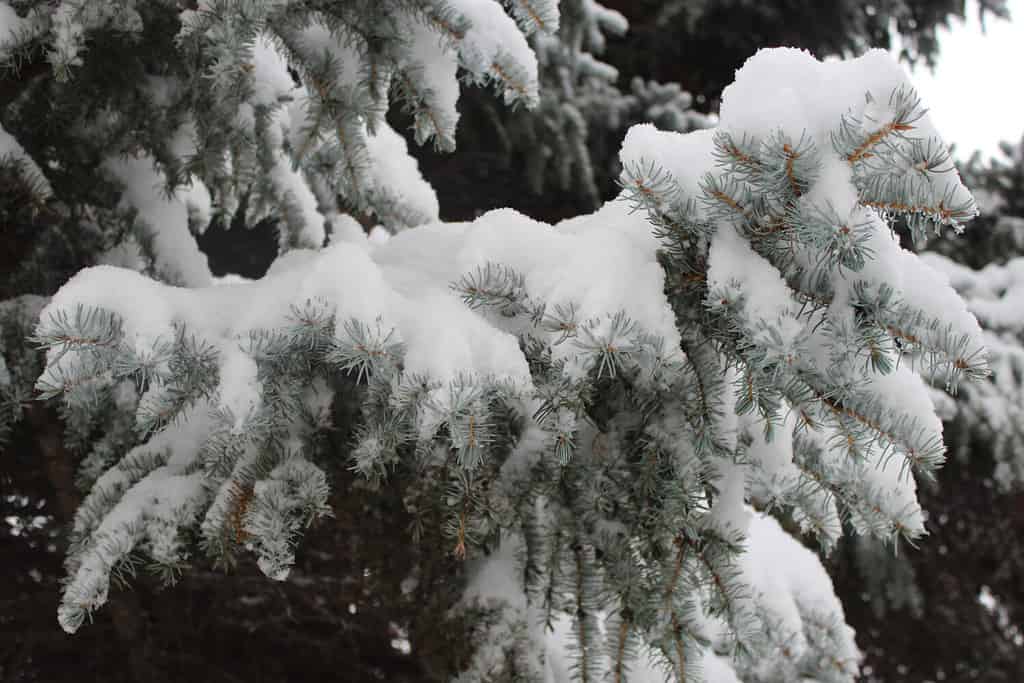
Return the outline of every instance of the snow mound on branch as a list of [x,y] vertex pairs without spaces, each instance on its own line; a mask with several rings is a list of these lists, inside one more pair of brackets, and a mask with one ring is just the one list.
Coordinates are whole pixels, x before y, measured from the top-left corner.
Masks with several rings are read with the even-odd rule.
[[122,204],[137,210],[139,214],[137,220],[142,223],[142,230],[151,239],[156,269],[159,274],[170,281],[193,287],[210,286],[212,276],[209,269],[206,255],[201,252],[189,229],[189,201],[194,201],[192,194],[168,199],[162,194],[163,176],[157,173],[152,159],[144,156],[139,158],[112,158],[103,163],[103,168],[124,185]]
[[[723,90],[718,130],[760,141],[780,131],[794,141],[808,135],[820,152],[833,151],[833,136],[842,118],[859,121],[862,132],[869,136],[891,119],[893,93],[913,91],[907,71],[884,50],[870,50],[857,59],[818,61],[808,51],[791,48],[760,49],[737,71],[734,82]],[[658,130],[649,123],[630,128],[619,155],[624,167],[653,163],[669,171],[687,196],[698,197],[703,174],[713,165],[713,130],[696,131],[682,136]],[[845,161],[832,154],[825,154],[819,184],[840,211],[856,202]],[[937,196],[949,195],[955,202],[969,196],[953,164],[946,169],[929,171],[939,189]],[[924,114],[905,135],[909,139],[943,142],[928,114]]]
[[[830,136],[840,118],[853,108],[863,112],[867,106],[866,93],[870,93],[876,102],[886,102],[893,90],[909,85],[907,71],[883,49],[870,50],[857,59],[818,61],[809,51],[792,48],[774,48],[760,51],[748,59],[736,73],[733,83],[723,90],[720,116],[721,128],[765,138],[780,127],[792,137],[799,138],[805,131],[813,137],[820,147],[828,148]],[[936,134],[930,121],[923,122],[929,133]]]
[[681,135],[673,131],[660,131],[653,124],[646,123],[632,126],[627,132],[620,151],[620,160],[624,168],[636,168],[651,164],[668,172],[679,185],[680,190],[689,197],[698,197],[701,193],[702,174],[714,165],[714,131],[710,129],[700,130]]
[[[779,130],[795,141],[808,134],[819,150],[830,150],[837,123],[843,118],[859,121],[862,133],[882,135],[883,129],[893,118],[896,95],[913,91],[906,69],[885,50],[872,49],[856,59],[818,61],[808,51],[791,48],[761,49],[737,71],[734,82],[723,90],[720,117],[720,128],[726,132],[743,133],[762,140]],[[942,190],[935,195],[949,199],[949,205],[970,197],[953,164],[949,163],[944,170],[931,169],[935,185]],[[909,139],[944,143],[926,111],[906,134]]]
[[[319,301],[326,302],[341,322],[353,317],[371,325],[379,316],[383,330],[391,329],[406,346],[405,371],[426,374],[444,382],[466,372],[528,382],[530,375],[516,337],[467,307],[449,285],[488,261],[511,267],[524,276],[528,294],[549,304],[575,302],[581,321],[625,309],[642,328],[665,337],[668,346],[678,345],[678,331],[663,291],[663,272],[655,259],[656,244],[642,215],[631,215],[622,203],[612,203],[593,215],[551,227],[509,210],[492,211],[471,223],[429,225],[399,234],[386,241],[340,242],[320,251],[294,250],[281,257],[262,280],[188,289],[167,286],[125,269],[101,265],[81,271],[59,291],[41,317],[44,326],[51,314],[80,304],[115,311],[124,321],[127,342],[143,355],[159,340],[172,339],[176,323],[220,349],[235,344],[252,330],[286,328],[291,307]],[[245,398],[232,393],[232,406],[246,405]]]

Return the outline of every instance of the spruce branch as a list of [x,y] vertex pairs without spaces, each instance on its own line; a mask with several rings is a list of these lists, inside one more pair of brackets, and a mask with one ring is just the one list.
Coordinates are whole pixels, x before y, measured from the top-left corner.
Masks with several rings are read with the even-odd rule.
[[464,275],[458,282],[452,284],[451,288],[461,296],[464,302],[469,308],[474,309],[484,306],[494,309],[503,317],[515,317],[527,312],[533,307],[525,288],[525,278],[519,273],[509,267],[489,262],[482,267],[478,267],[475,272]]
[[[911,88],[900,87],[891,92],[888,101],[887,115],[882,121],[878,115],[866,114],[859,118],[849,114],[842,116],[839,132],[833,137],[833,143],[840,152],[844,151],[848,163],[855,164],[871,157],[873,148],[893,137],[901,138],[914,129],[916,124],[926,113],[916,92]],[[869,92],[866,97],[869,107],[875,103]]]
[[714,157],[719,167],[726,173],[737,177],[745,182],[751,183],[759,181],[762,172],[762,164],[756,139],[743,133],[738,141],[730,132],[717,130],[714,135]]
[[64,308],[50,312],[45,321],[41,321],[30,341],[45,349],[56,349],[58,354],[50,363],[56,363],[70,350],[86,347],[112,349],[120,343],[124,336],[123,322],[119,315],[106,309],[77,304],[70,312]]
[[347,373],[356,372],[358,382],[362,382],[374,373],[396,367],[404,353],[404,346],[399,342],[392,342],[393,329],[385,334],[381,328],[381,319],[377,320],[373,328],[357,319],[351,318],[343,324],[345,336],[335,340],[333,346],[325,355],[325,362]]

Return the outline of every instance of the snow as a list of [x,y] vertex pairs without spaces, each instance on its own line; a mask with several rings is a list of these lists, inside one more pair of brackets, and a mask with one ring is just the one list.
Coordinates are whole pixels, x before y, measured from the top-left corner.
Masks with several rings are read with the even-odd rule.
[[414,212],[419,218],[418,223],[426,223],[438,220],[439,212],[439,204],[433,188],[421,175],[416,159],[409,154],[405,139],[391,128],[384,120],[377,121],[375,134],[366,136],[366,148],[369,154],[371,183],[368,193],[384,193],[385,201],[396,201],[408,211]]
[[[515,335],[467,308],[448,285],[488,259],[522,270],[532,297],[551,302],[577,301],[581,316],[595,317],[625,308],[647,330],[665,337],[670,346],[679,344],[673,316],[663,293],[663,274],[655,259],[655,244],[643,218],[614,203],[587,220],[572,221],[556,227],[541,224],[511,211],[491,212],[471,224],[431,225],[401,233],[383,242],[339,242],[321,250],[292,250],[277,260],[263,280],[215,284],[200,288],[180,288],[161,284],[128,270],[103,265],[83,270],[61,288],[41,316],[43,330],[53,312],[79,304],[106,308],[124,319],[125,343],[139,355],[147,355],[157,340],[173,338],[175,324],[182,325],[188,333],[220,350],[218,403],[232,411],[237,432],[260,403],[260,391],[253,360],[238,348],[250,330],[282,328],[293,306],[322,300],[341,322],[352,318],[395,332],[394,340],[406,344],[404,367],[407,373],[424,373],[443,382],[465,373],[513,380],[527,396],[531,377]],[[50,351],[48,373],[55,373],[73,361],[75,352],[66,353],[56,364],[57,351]],[[158,447],[162,439],[181,439],[181,434],[169,428],[152,439],[149,447]],[[595,288],[592,275],[595,264],[606,273],[606,282]],[[135,514],[134,499],[124,507],[124,515]],[[178,206],[177,220],[184,220],[184,206]],[[113,484],[102,479],[99,488]]]
[[[469,669],[479,671],[500,671],[504,666],[504,655],[503,648],[512,645],[513,630],[526,626],[529,643],[534,652],[547,650],[554,658],[559,655],[558,650],[553,650],[545,645],[546,638],[539,614],[528,606],[527,599],[522,587],[516,556],[522,549],[522,541],[514,536],[504,538],[495,553],[472,563],[468,568],[469,578],[459,606],[469,606],[475,603],[504,610],[503,618],[491,631],[490,637],[478,644]],[[549,673],[544,676],[546,683],[555,681]]]
[[266,34],[261,34],[254,43],[251,54],[253,93],[249,100],[254,106],[274,106],[297,89],[288,71],[287,62],[276,49],[274,45]]
[[[361,224],[348,214],[333,213],[328,216],[328,224],[330,227],[330,231],[328,244],[334,244],[342,242],[347,242],[355,244],[362,244],[366,240],[371,238],[365,233]],[[375,230],[379,230],[388,235],[387,231],[375,225]]]
[[797,471],[793,464],[793,432],[797,425],[796,417],[789,411],[783,418],[782,423],[774,427],[770,441],[765,435],[765,431],[751,416],[746,416],[744,421],[749,423],[748,430],[751,440],[747,453],[752,462],[756,462],[766,478],[770,480],[783,481],[796,477]]
[[[335,221],[331,208],[333,204],[321,206],[313,189],[311,180],[295,162],[303,162],[335,132],[334,123],[324,130],[323,121],[313,121],[314,100],[326,97],[345,100],[356,100],[361,97],[363,60],[356,39],[334,34],[321,24],[313,23],[297,33],[293,41],[298,52],[315,64],[329,64],[336,80],[333,93],[319,92],[312,83],[305,89],[296,88],[287,69],[287,63],[267,36],[261,36],[252,47],[252,72],[253,96],[239,108],[239,125],[252,130],[255,126],[254,107],[270,107],[290,99],[290,104],[274,108],[266,146],[272,151],[274,163],[269,175],[276,196],[288,200],[291,222],[301,222],[301,230],[293,237],[299,246],[313,248],[322,246],[325,238],[325,220]],[[422,178],[416,160],[409,154],[404,138],[391,129],[382,115],[374,119],[371,127],[362,116],[352,139],[341,146],[343,150],[354,157],[339,163],[354,163],[362,187],[345,189],[354,202],[361,193],[373,207],[391,208],[415,224],[437,220],[439,209],[434,189]],[[441,108],[442,118],[450,118],[447,134],[454,136],[458,88],[453,53],[441,50],[438,36],[414,24],[410,29],[418,31],[413,45],[416,55],[431,59],[430,65],[442,68],[439,73],[429,72],[427,83],[433,93],[431,103]],[[347,241],[353,236],[347,225],[341,224]],[[306,139],[309,134],[318,135],[316,139]],[[332,192],[326,191],[321,194],[327,198]]]
[[[611,204],[584,224],[575,221],[554,229],[508,210],[489,213],[472,224],[432,225],[401,233],[382,243],[337,243],[318,252],[297,251],[278,260],[264,279],[249,284],[227,284],[196,289],[181,289],[159,284],[134,273],[108,267],[86,269],[71,279],[55,296],[49,310],[79,303],[111,309],[124,317],[130,342],[141,354],[159,338],[167,338],[175,322],[184,323],[189,331],[218,346],[244,336],[250,329],[283,327],[291,305],[324,299],[337,312],[339,321],[354,317],[372,326],[380,316],[383,331],[395,328],[396,338],[407,344],[406,371],[427,373],[445,381],[463,372],[528,381],[529,374],[515,336],[467,308],[448,285],[488,260],[510,266],[524,275],[530,295],[552,303],[576,302],[582,320],[626,309],[644,330],[663,336],[670,348],[679,343],[674,318],[663,292],[663,273],[655,259],[655,245],[641,215],[630,215],[622,204]],[[595,286],[592,274],[597,267],[608,276]],[[131,300],[120,294],[132,290]]]
[[17,50],[24,47],[28,42],[38,37],[47,30],[47,18],[45,9],[38,7],[29,10],[26,16],[19,17],[9,1],[0,0],[0,58],[7,59]]
[[707,305],[713,309],[736,304],[735,299],[742,297],[743,314],[748,320],[749,328],[754,331],[753,338],[768,346],[774,343],[767,335],[767,329],[777,330],[781,335],[782,346],[788,348],[792,346],[803,327],[796,319],[790,289],[775,266],[753,251],[749,244],[729,225],[719,227],[712,239],[708,259],[707,279],[709,292]]
[[[913,536],[924,533],[924,517],[916,496],[916,481],[906,468],[903,458],[884,453],[877,443],[863,450],[863,458],[853,460],[841,449],[828,450],[829,445],[842,440],[842,435],[831,427],[825,426],[818,430],[805,432],[806,437],[816,442],[825,451],[824,465],[828,478],[835,484],[847,490],[855,490],[861,499],[859,506],[852,510],[851,522],[858,534],[869,534],[879,521],[886,522],[882,531],[889,534],[901,531]],[[886,541],[892,540],[889,536],[880,539]],[[890,525],[899,525],[901,529]]]
[[135,2],[110,2],[98,3],[85,0],[62,0],[51,12],[52,49],[50,55],[55,64],[61,66],[79,66],[84,62],[80,54],[84,45],[86,32],[99,27],[109,27],[122,33],[141,33],[143,26],[141,17],[134,7]]
[[219,393],[220,406],[229,410],[234,418],[234,433],[238,434],[249,417],[260,405],[260,396],[257,366],[255,360],[235,346],[227,346],[221,350],[221,357]]
[[[761,49],[737,71],[734,82],[723,90],[720,112],[720,129],[737,134],[746,133],[762,141],[779,129],[795,141],[805,134],[810,136],[818,150],[833,156],[832,136],[842,117],[858,121],[865,136],[875,132],[893,120],[892,97],[894,92],[911,90],[911,84],[906,70],[886,50],[872,49],[855,59],[818,61],[806,51],[789,48]],[[946,206],[953,205],[970,197],[951,163],[946,168],[928,173],[933,203],[951,197]],[[906,134],[907,139],[942,140],[926,112]]]
[[[861,656],[856,646],[853,630],[844,623],[842,604],[836,596],[832,582],[817,555],[783,530],[773,517],[755,512],[751,516],[746,548],[739,561],[745,578],[751,587],[761,620],[772,629],[774,643],[789,648],[793,660],[799,659],[809,646],[806,636],[808,630],[814,630],[816,621],[838,617],[839,623],[835,628],[837,649],[828,654],[837,663],[834,667],[851,676],[856,674]],[[767,666],[779,665],[782,658],[780,653],[771,661],[764,662]]]
[[744,535],[747,531],[751,514],[743,508],[746,497],[747,467],[720,459],[714,463],[718,477],[715,483],[718,491],[708,515],[709,519],[719,525],[723,531],[730,530]]
[[299,246],[313,248],[322,246],[326,237],[325,226],[325,219],[319,211],[317,199],[301,170],[296,168],[284,145],[286,131],[300,131],[302,118],[294,119],[301,108],[301,100],[297,100],[291,108],[279,108],[273,112],[267,143],[272,151],[274,162],[269,174],[269,178],[274,187],[277,196],[297,210],[298,214],[297,219],[301,221],[301,229],[295,237]]
[[1022,420],[1020,379],[1024,374],[1024,353],[1018,340],[1024,324],[1024,259],[1018,257],[1001,264],[990,264],[979,270],[973,270],[939,254],[925,253],[921,258],[933,269],[942,273],[965,300],[968,308],[984,326],[983,341],[991,372],[990,380],[961,386],[956,402],[947,394],[935,390],[933,397],[944,411],[943,417],[963,419],[968,424],[977,424],[996,437],[996,464],[995,478],[1001,487],[1009,488],[1018,484],[1022,476],[1016,444]]
[[129,236],[114,246],[98,255],[96,265],[107,265],[142,272],[147,264],[147,260],[135,236]]
[[511,79],[501,78],[509,87],[506,91],[506,99],[523,99],[530,106],[536,103],[538,96],[537,60],[524,35],[511,17],[507,15],[499,3],[485,0],[449,0],[448,6],[468,19],[471,25],[458,45],[462,66],[479,78],[485,74],[495,77],[504,72]]
[[354,87],[359,80],[359,68],[362,61],[352,41],[345,40],[343,36],[332,34],[328,28],[321,24],[314,23],[301,30],[298,41],[302,52],[314,63],[318,63],[325,57],[329,58],[334,69],[334,77],[341,88]]
[[66,63],[73,65],[80,65],[82,61],[78,54],[79,43],[83,40],[85,29],[81,22],[80,17],[76,16],[78,9],[72,2],[66,0],[58,5],[54,11],[52,22],[52,30],[54,42],[55,53],[62,56]]
[[213,201],[209,189],[201,180],[194,176],[190,176],[189,184],[181,186],[176,190],[176,197],[187,206],[189,224],[194,227],[195,231],[200,234],[204,233],[213,218]]
[[652,164],[669,173],[687,198],[697,198],[702,195],[701,184],[705,172],[714,166],[714,131],[709,129],[694,131],[684,135],[669,131],[660,131],[652,124],[647,123],[632,126],[627,132],[619,156],[623,167],[644,169]]
[[[967,356],[982,348],[985,338],[974,315],[1023,319],[1012,306],[1017,294],[997,303],[993,294],[964,303],[941,270],[962,282],[975,282],[979,292],[992,288],[986,279],[905,251],[881,215],[863,206],[859,180],[849,159],[837,153],[832,140],[842,118],[857,122],[866,137],[892,120],[891,92],[910,86],[903,69],[882,51],[871,51],[857,60],[819,62],[805,52],[787,49],[762,50],[745,64],[723,95],[719,128],[738,139],[752,135],[756,144],[781,131],[793,141],[809,135],[821,159],[809,189],[797,200],[802,208],[830,208],[847,224],[867,227],[868,265],[856,271],[833,269],[830,280],[834,290],[831,306],[799,323],[791,290],[775,266],[753,251],[746,238],[724,220],[715,225],[708,256],[709,307],[737,307],[745,338],[768,350],[798,351],[791,360],[797,366],[840,381],[862,375],[851,356],[839,357],[825,326],[808,335],[816,323],[828,321],[834,330],[852,322],[848,305],[856,286],[877,293],[883,284],[892,288],[895,300],[907,310],[921,312],[926,321],[910,332],[934,345],[946,338],[967,338]],[[871,443],[865,450],[863,463],[844,462],[829,427],[811,435],[827,452],[826,471],[841,485],[860,492],[867,504],[911,534],[923,532],[923,516],[916,499],[916,487],[903,459]],[[743,427],[752,443],[747,453],[754,466],[743,476],[735,465],[719,466],[718,495],[711,516],[742,529],[745,522],[735,515],[744,498],[743,481],[748,481],[749,494],[766,503],[786,502],[804,479],[792,462],[792,420],[784,403],[783,423],[768,442],[757,424]],[[624,167],[650,173],[651,168],[668,172],[685,198],[700,198],[705,173],[714,166],[712,131],[679,136],[643,124],[628,131],[620,156]],[[861,386],[880,401],[881,410],[904,416],[903,427],[918,443],[941,440],[942,431],[930,390],[914,370],[912,357],[889,374],[873,374]],[[795,511],[798,517],[807,514],[825,525],[826,544],[839,533],[835,508],[823,494],[805,499],[809,509]],[[930,197],[959,200],[968,196],[954,170],[933,173],[928,177]],[[907,137],[928,139],[938,137],[928,117],[924,115]],[[820,267],[815,253],[796,251],[797,257],[809,269]],[[777,338],[766,333],[772,328],[781,333]],[[989,279],[1007,281],[1003,273]]]
[[888,374],[877,373],[870,376],[868,383],[868,390],[878,395],[886,397],[887,402],[899,407],[900,412],[906,415],[923,429],[939,438],[942,433],[942,423],[937,416],[926,385],[922,377],[904,364],[900,364],[894,371]]
[[[664,275],[655,259],[656,244],[643,217],[629,214],[623,203],[611,203],[587,219],[578,219],[552,228],[509,210],[492,211],[471,224],[435,225],[401,233],[374,251],[374,256],[402,288],[410,293],[423,287],[419,274],[407,267],[413,261],[422,269],[429,269],[431,280],[446,284],[490,261],[507,266],[524,276],[529,295],[550,305],[575,302],[580,320],[600,318],[623,309],[646,331],[665,337],[668,348],[679,342],[674,319],[662,289]],[[572,353],[568,344],[556,347],[556,355]],[[595,281],[593,272],[607,273],[607,277]]]
[[410,45],[408,59],[403,64],[404,68],[415,67],[419,81],[413,85],[419,91],[430,91],[425,103],[430,109],[430,119],[437,129],[436,133],[439,137],[449,139],[453,147],[455,129],[459,116],[456,106],[459,95],[459,84],[457,79],[458,57],[443,38],[420,22],[409,21],[405,27],[409,34]]
[[31,25],[30,20],[18,16],[13,8],[6,2],[0,2],[0,48],[6,47],[4,44],[14,40],[24,29]]
[[872,221],[873,231],[869,245],[872,250],[872,258],[860,274],[861,278],[869,282],[884,282],[892,287],[902,301],[920,310],[930,317],[951,325],[953,331],[968,337],[975,348],[980,347],[981,329],[975,316],[961,297],[951,285],[948,276],[932,266],[937,262],[928,254],[918,255],[900,247],[897,238],[878,216],[865,212],[863,218]]
[[593,13],[597,19],[597,23],[603,30],[615,35],[624,35],[628,30],[628,21],[623,14],[615,10],[609,8],[593,0],[586,0],[584,4],[586,11]]
[[831,206],[842,220],[851,221],[859,200],[853,181],[853,172],[849,163],[834,154],[826,154],[823,159],[815,181],[806,193],[798,200],[801,207],[820,207]]
[[41,182],[41,189],[44,194],[48,195],[52,193],[52,189],[45,175],[35,162],[16,139],[0,125],[0,160],[7,159],[14,159],[26,166],[30,174],[36,179]]
[[[831,150],[831,136],[842,116],[851,112],[863,114],[867,107],[866,93],[870,93],[876,103],[888,102],[891,92],[910,83],[906,70],[885,51],[880,49],[870,50],[855,59],[818,61],[808,51],[791,48],[761,49],[737,71],[733,83],[723,90],[720,112],[720,127],[728,132],[743,133],[764,139],[780,128],[793,139],[799,139],[805,132],[813,138],[819,150]],[[934,128],[927,117],[919,123],[923,131],[934,134]]]
[[370,231],[367,238],[371,244],[381,244],[389,240],[392,234],[382,226],[376,224]]
[[163,178],[155,169],[153,160],[145,156],[134,158],[108,158],[101,167],[124,185],[124,192],[121,199],[122,205],[136,209],[146,234],[152,240],[155,269],[167,280],[193,287],[210,285],[211,277],[206,256],[200,250],[189,229],[188,207],[180,198],[168,199],[162,193]]
[[515,16],[525,34],[538,37],[544,37],[557,34],[560,25],[559,0],[519,0],[506,3]]

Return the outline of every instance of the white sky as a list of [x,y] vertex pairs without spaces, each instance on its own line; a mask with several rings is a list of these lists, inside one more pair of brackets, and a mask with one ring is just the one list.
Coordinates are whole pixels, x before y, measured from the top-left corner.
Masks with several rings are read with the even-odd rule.
[[1018,142],[1024,132],[1024,0],[1007,0],[1013,21],[1007,22],[987,17],[983,34],[977,15],[977,2],[969,0],[966,23],[954,20],[951,31],[940,30],[940,59],[933,74],[922,65],[913,71],[913,81],[939,132],[947,142],[956,143],[956,157],[967,158],[976,149],[980,149],[985,157],[998,154],[998,143],[1003,140]]

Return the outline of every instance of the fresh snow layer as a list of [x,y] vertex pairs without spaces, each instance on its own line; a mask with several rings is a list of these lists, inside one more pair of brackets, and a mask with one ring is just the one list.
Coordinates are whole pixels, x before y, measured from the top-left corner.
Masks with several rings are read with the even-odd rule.
[[528,104],[536,103],[538,95],[538,78],[536,57],[525,37],[515,22],[497,2],[477,0],[449,0],[448,6],[465,17],[470,23],[470,27],[459,44],[459,53],[463,67],[478,77],[485,75],[502,78],[516,95]]
[[[818,150],[832,151],[832,136],[844,114],[860,122],[860,130],[866,134],[874,133],[892,120],[893,112],[891,105],[893,93],[912,89],[907,70],[885,50],[873,49],[855,59],[818,61],[807,51],[790,48],[761,49],[737,71],[734,82],[723,90],[720,112],[720,128],[730,133],[751,135],[762,140],[780,129],[794,141],[808,134]],[[970,197],[951,162],[945,170],[931,172],[935,198],[940,199],[952,194],[954,204]],[[910,137],[941,142],[941,138],[927,113],[915,122]]]
[[41,191],[45,194],[49,194],[53,191],[46,177],[38,166],[16,139],[0,125],[0,160],[15,160],[21,163],[40,185]]
[[[811,136],[819,149],[831,149],[831,135],[844,115],[852,114],[864,121],[866,132],[886,121],[888,102],[893,91],[912,86],[907,71],[884,49],[872,49],[855,59],[818,61],[808,51],[792,48],[761,49],[737,71],[733,83],[723,90],[719,126],[726,131],[766,138],[780,128],[794,140],[806,133]],[[938,133],[927,114],[915,124],[918,135],[938,137]]]
[[367,134],[366,146],[370,161],[370,194],[381,193],[381,202],[395,201],[406,210],[418,216],[422,222],[438,221],[439,215],[439,204],[434,189],[421,175],[417,160],[409,153],[405,138],[390,127],[385,120],[377,121],[374,134]]
[[17,15],[14,9],[9,3],[0,1],[0,47],[5,47],[5,43],[13,41],[20,32],[24,30],[29,22],[25,19]]
[[[110,309],[123,317],[129,343],[142,355],[159,339],[170,338],[175,323],[183,323],[191,333],[222,348],[244,338],[250,330],[286,327],[291,306],[320,301],[336,312],[340,322],[354,317],[372,326],[379,316],[383,330],[395,328],[396,338],[406,344],[405,371],[426,373],[444,381],[466,371],[529,382],[528,368],[515,336],[466,307],[449,285],[488,261],[509,266],[524,275],[530,296],[553,304],[574,302],[581,320],[600,318],[623,309],[646,331],[663,336],[671,349],[678,345],[678,331],[663,291],[663,272],[655,259],[656,243],[643,216],[630,214],[622,203],[611,203],[588,219],[577,219],[552,228],[509,210],[493,211],[471,223],[430,225],[395,235],[385,242],[340,242],[320,251],[292,250],[276,262],[267,276],[257,282],[186,289],[164,285],[127,270],[104,266],[85,269],[71,279],[55,296],[42,318],[44,326],[50,312],[80,304]],[[184,224],[184,206],[175,220]]]
[[111,158],[104,162],[103,168],[122,183],[124,190],[121,200],[122,205],[136,209],[144,230],[152,241],[156,271],[167,280],[191,287],[209,286],[211,278],[206,255],[202,253],[189,229],[189,209],[187,200],[199,204],[203,201],[201,194],[187,193],[182,197],[166,198],[162,190],[163,176],[156,171],[153,160],[147,157],[134,158]]
[[405,78],[416,78],[417,82],[408,84],[423,100],[422,106],[428,109],[432,132],[453,146],[455,130],[459,115],[456,105],[459,94],[459,83],[457,79],[458,54],[449,48],[446,41],[426,25],[410,19],[404,27],[411,37],[408,58],[402,65],[407,71]]

